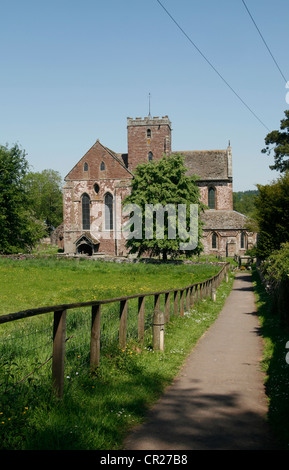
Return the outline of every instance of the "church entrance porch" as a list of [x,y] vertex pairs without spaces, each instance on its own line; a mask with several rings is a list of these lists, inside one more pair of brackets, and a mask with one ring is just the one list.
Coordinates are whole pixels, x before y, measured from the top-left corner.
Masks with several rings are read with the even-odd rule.
[[75,243],[76,247],[76,254],[81,254],[91,256],[95,253],[97,253],[99,249],[99,242],[98,240],[93,238],[90,234],[84,233],[86,234],[83,234],[77,239]]

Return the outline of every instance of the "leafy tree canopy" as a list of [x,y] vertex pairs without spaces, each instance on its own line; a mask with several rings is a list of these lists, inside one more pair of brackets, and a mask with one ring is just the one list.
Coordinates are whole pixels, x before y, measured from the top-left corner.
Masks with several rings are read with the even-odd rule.
[[270,185],[258,185],[259,193],[255,200],[256,210],[256,214],[259,230],[259,235],[257,247],[258,256],[262,259],[267,258],[274,250],[279,250],[282,244],[289,241],[289,234],[288,230],[289,224],[289,171],[287,171],[276,181],[275,181]]
[[[173,224],[173,218],[178,227],[179,215],[178,209],[175,214],[171,216],[168,212],[164,212],[164,234],[163,238],[158,238],[156,234],[156,221],[154,217],[153,222],[153,238],[147,238],[145,231],[145,211],[148,204],[157,205],[164,207],[168,205],[176,207],[181,204],[186,207],[186,231],[189,232],[191,220],[190,219],[190,204],[197,204],[197,216],[205,207],[200,201],[200,196],[199,189],[195,181],[197,177],[190,177],[186,175],[187,170],[184,164],[184,159],[180,154],[168,156],[164,156],[161,160],[138,165],[132,183],[132,189],[131,193],[124,201],[124,206],[131,204],[137,204],[141,209],[142,227],[140,237],[133,237],[127,240],[127,247],[131,253],[137,253],[139,257],[145,253],[149,253],[152,256],[162,255],[164,260],[169,255],[174,256],[180,252],[180,248],[184,239],[177,229],[175,238],[171,238],[168,230],[169,224]],[[192,250],[184,251],[187,255],[193,253],[199,253],[202,249],[202,245],[200,241],[201,230],[201,224],[199,216],[197,229],[198,235],[197,246]]]
[[234,192],[233,195],[233,209],[249,217],[254,217],[255,211],[255,198],[258,194],[258,190],[247,190],[249,191],[244,191]]
[[42,237],[45,233],[43,224],[38,221],[30,207],[23,182],[24,177],[28,170],[28,165],[25,152],[20,149],[17,145],[13,145],[10,149],[6,146],[0,146],[0,230],[1,234],[0,241],[0,253],[12,253],[20,251],[28,247],[32,247],[38,239]]
[[45,223],[48,233],[49,233],[55,228],[62,223],[63,217],[62,181],[60,174],[56,171],[51,169],[47,169],[40,172],[29,172],[24,179],[25,190],[27,194],[28,201],[37,219]]
[[[270,156],[271,151],[274,150],[274,156],[275,164],[268,167],[273,170],[277,170],[283,172],[289,169],[289,110],[285,110],[285,119],[282,119],[280,127],[281,131],[275,130],[271,132],[265,137],[265,141],[266,147],[262,149],[262,153],[266,153]],[[275,145],[272,149],[271,145]]]

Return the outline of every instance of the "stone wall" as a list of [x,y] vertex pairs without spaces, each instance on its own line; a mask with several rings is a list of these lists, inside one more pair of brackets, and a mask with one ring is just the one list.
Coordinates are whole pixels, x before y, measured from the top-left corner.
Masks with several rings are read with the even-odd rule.
[[128,167],[130,171],[134,171],[135,167],[140,163],[149,162],[148,158],[149,152],[152,152],[153,160],[161,159],[164,153],[169,154],[171,153],[171,123],[167,116],[160,118],[159,117],[135,118],[137,119],[127,118],[127,130],[128,152],[129,157],[128,160]]
[[[251,249],[256,243],[257,234],[244,230],[238,229],[240,230],[203,230],[203,236],[202,241],[204,248],[204,254],[209,255],[218,255],[230,257],[234,257],[234,255],[243,255],[246,253],[247,249]],[[212,247],[212,236],[215,232],[217,236],[217,247],[215,248]],[[241,246],[241,235],[242,231],[245,235],[245,243],[243,249]]]
[[208,192],[210,187],[213,187],[215,190],[215,210],[233,210],[233,192],[232,183],[227,181],[222,182],[218,181],[209,181],[211,182],[203,181],[197,181],[200,190],[201,200],[208,207]]

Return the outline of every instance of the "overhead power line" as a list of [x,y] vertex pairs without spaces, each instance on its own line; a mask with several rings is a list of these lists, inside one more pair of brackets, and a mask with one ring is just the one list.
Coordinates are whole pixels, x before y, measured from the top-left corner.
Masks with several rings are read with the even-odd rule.
[[262,34],[255,21],[246,4],[244,0],[242,0],[242,2],[244,5],[250,17],[258,32],[269,53],[271,56],[282,77],[285,81],[287,84],[287,81],[277,62],[274,57],[271,51]]
[[218,71],[215,67],[207,58],[202,52],[199,48],[192,40],[188,35],[178,23],[164,6],[161,2],[160,0],[156,0],[159,4],[175,24],[183,34],[188,40],[195,48],[203,58],[227,86],[235,95],[257,120],[269,131],[269,129],[255,113],[246,103],[240,96]]

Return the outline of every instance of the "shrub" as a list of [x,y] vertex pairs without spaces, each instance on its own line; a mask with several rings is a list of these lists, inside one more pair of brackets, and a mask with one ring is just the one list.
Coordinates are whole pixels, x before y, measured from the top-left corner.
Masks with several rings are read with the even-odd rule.
[[262,263],[262,272],[268,284],[269,290],[273,297],[273,303],[272,310],[280,315],[282,323],[289,324],[289,318],[288,307],[289,299],[289,241],[281,245],[281,249],[274,252]]

